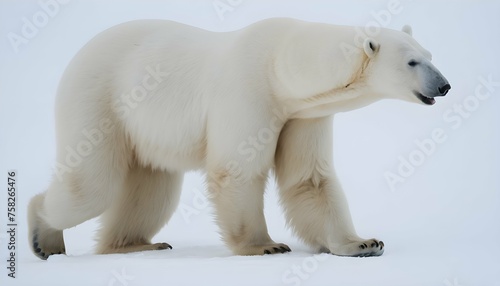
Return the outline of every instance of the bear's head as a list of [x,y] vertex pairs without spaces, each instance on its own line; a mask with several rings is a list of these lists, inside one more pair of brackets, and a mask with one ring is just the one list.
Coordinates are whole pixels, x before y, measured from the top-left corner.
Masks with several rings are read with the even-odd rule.
[[338,26],[325,24],[311,23],[300,29],[295,29],[277,46],[272,65],[271,81],[274,95],[284,103],[290,112],[292,118],[313,118],[325,116],[362,107],[382,99],[397,99],[431,106],[436,102],[435,98],[446,95],[451,87],[447,80],[431,62],[431,53],[424,49],[412,36],[411,28],[406,26],[400,31],[382,28],[375,36],[367,37],[358,27]]
[[450,90],[451,86],[447,80],[431,62],[432,57],[430,52],[424,49],[412,36],[412,32],[410,26],[404,26],[402,32],[391,30],[381,33],[375,38],[365,38],[363,45],[363,49],[369,60],[364,72],[367,75],[366,80],[367,87],[375,93],[387,98],[392,98],[429,105],[435,104],[435,97],[444,96]]

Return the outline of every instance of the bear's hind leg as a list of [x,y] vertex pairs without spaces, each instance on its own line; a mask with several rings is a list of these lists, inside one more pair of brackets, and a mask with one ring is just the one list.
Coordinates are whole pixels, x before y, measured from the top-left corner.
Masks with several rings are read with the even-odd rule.
[[124,253],[151,250],[158,250],[172,248],[169,244],[165,243],[152,244],[150,240],[168,221],[174,212],[179,202],[183,176],[182,172],[178,173],[154,170],[148,167],[141,167],[136,165],[130,169],[126,179],[125,186],[107,211],[101,216],[102,226],[99,235],[97,253],[103,254],[112,253]]
[[[33,253],[41,259],[47,259],[50,254],[66,253],[63,237],[63,230],[77,225],[102,214],[110,205],[118,191],[122,189],[123,184],[128,165],[129,151],[120,128],[116,125],[107,132],[102,133],[97,140],[93,135],[93,145],[82,133],[88,130],[100,130],[94,121],[102,115],[92,115],[85,113],[90,120],[85,122],[79,121],[79,116],[57,115],[62,116],[59,123],[66,127],[58,127],[58,164],[51,183],[47,191],[34,197],[29,204],[28,215],[29,240]],[[63,111],[74,110],[87,110],[79,107],[66,106]],[[78,153],[78,159],[69,152],[75,148],[86,154]],[[85,145],[84,152],[78,148]],[[75,100],[71,103],[78,104],[79,101]],[[65,106],[61,102],[58,106]]]
[[102,214],[112,200],[116,190],[121,184],[121,171],[114,167],[113,171],[101,172],[95,167],[93,171],[89,165],[85,168],[75,169],[73,173],[67,173],[60,179],[54,176],[51,184],[46,192],[39,194],[32,198],[28,207],[29,242],[34,254],[40,258],[46,260],[51,254],[64,254],[66,250],[63,238],[63,230],[77,225]]
[[41,211],[42,211],[45,197],[45,193],[37,195],[31,199],[28,207],[29,241],[33,253],[38,257],[45,260],[51,255],[56,254],[62,254],[66,252],[63,236],[63,230],[55,229],[48,225],[40,215]]

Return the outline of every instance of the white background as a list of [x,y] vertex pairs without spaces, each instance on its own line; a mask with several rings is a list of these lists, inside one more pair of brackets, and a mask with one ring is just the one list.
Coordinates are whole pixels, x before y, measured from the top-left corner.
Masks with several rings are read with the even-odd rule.
[[[293,250],[291,254],[257,257],[233,257],[219,239],[204,193],[202,173],[190,173],[186,176],[180,208],[167,226],[154,238],[154,242],[165,241],[175,246],[173,250],[122,255],[93,256],[93,235],[99,224],[94,220],[64,232],[68,256],[53,256],[47,261],[41,261],[31,254],[27,243],[26,206],[30,198],[48,187],[55,158],[53,105],[58,82],[68,62],[85,43],[102,30],[125,21],[152,18],[173,20],[214,31],[236,30],[261,19],[273,17],[288,17],[335,24],[365,26],[387,9],[388,1],[212,1],[68,1],[25,43],[16,48],[9,40],[9,32],[22,36],[23,17],[33,23],[33,16],[43,12],[42,5],[35,1],[0,1],[0,183],[0,219],[0,285],[361,285],[499,285],[500,253],[500,98],[500,34],[499,1],[399,1],[402,11],[381,22],[382,26],[399,29],[405,24],[412,24],[415,39],[433,53],[433,62],[451,82],[452,90],[431,107],[387,100],[353,112],[337,115],[334,128],[334,161],[349,201],[354,222],[360,236],[381,238],[386,244],[386,254],[377,258],[344,258],[325,254],[318,255],[295,239],[285,226],[273,181],[269,183],[266,196],[266,215],[271,236],[277,241],[289,244]],[[9,169],[18,170],[18,259],[16,279],[7,278],[6,193],[6,176]],[[419,162],[411,174],[391,189],[383,175],[387,172],[398,174],[401,158],[408,160],[419,151],[415,141],[428,140],[435,129],[441,129],[447,138]],[[489,92],[481,86],[481,77],[495,82],[488,99],[478,100],[475,94]],[[466,104],[470,111],[459,116],[461,122],[445,120],[445,116],[457,116],[454,107]],[[213,3],[233,3],[232,10],[218,15]],[[196,210],[195,214],[185,214],[187,209]]]

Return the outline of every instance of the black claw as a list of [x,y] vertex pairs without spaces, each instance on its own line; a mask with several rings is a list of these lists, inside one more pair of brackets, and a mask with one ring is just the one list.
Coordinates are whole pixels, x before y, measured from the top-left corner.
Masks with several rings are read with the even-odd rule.
[[278,252],[281,253],[285,253],[289,251],[285,248],[283,247],[282,247],[277,247],[273,248]]
[[42,252],[41,251],[40,256],[46,258],[49,256],[46,256],[44,252]]
[[382,248],[385,246],[382,240],[381,242],[380,240],[379,244],[381,247]]
[[38,240],[38,235],[35,233],[34,233],[32,241],[33,249],[37,249],[39,245]]
[[359,248],[364,249],[365,249],[365,246],[363,245],[359,245]]
[[282,253],[286,252],[290,252],[292,250],[288,247],[283,246],[279,247],[284,251]]
[[59,255],[63,253],[60,251],[56,254],[60,254]]
[[168,245],[168,249],[172,249],[174,248],[170,245]]
[[270,254],[272,253],[268,250],[264,250],[264,254]]

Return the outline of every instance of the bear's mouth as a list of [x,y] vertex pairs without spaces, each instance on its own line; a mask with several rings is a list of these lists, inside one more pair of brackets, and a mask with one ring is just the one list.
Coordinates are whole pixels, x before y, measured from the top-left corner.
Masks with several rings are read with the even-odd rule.
[[414,92],[414,93],[418,99],[422,101],[423,103],[427,105],[431,105],[435,104],[435,99],[433,98],[428,97],[419,92],[415,91]]

